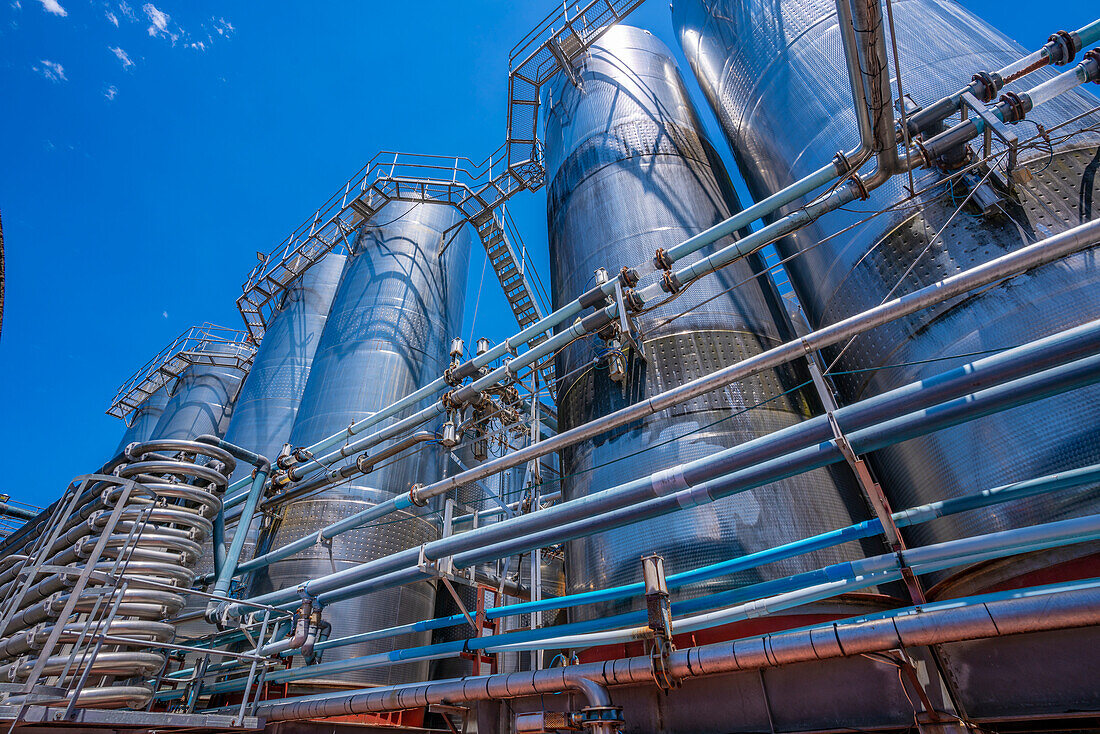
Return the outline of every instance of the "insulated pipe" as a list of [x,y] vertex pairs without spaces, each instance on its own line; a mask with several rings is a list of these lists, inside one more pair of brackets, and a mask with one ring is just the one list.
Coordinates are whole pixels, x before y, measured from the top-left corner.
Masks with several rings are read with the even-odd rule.
[[416,490],[415,495],[420,502],[465,484],[527,462],[721,388],[729,384],[840,342],[938,303],[1053,261],[1100,243],[1100,220],[1094,220],[918,290],[740,362],[674,388],[580,426]]
[[[794,230],[876,188],[902,167],[896,152],[881,8],[874,0],[860,0],[853,18],[861,32],[857,37],[870,67],[860,74],[869,78],[868,82],[861,81],[865,94],[856,102],[857,110],[870,107],[874,114],[871,124],[878,167],[871,176],[857,183],[851,182],[830,193],[823,198],[734,244],[675,273],[674,281],[684,283],[744,256]],[[515,375],[520,367],[535,363],[581,335],[598,329],[616,317],[617,308],[613,304],[580,321],[512,361],[521,363],[514,369],[507,363],[460,390],[460,394],[475,397],[483,389]],[[447,410],[443,403],[435,403],[411,416],[328,454],[289,467],[286,482],[302,481],[311,471],[324,467],[419,425]],[[394,404],[305,449],[302,454],[309,455],[343,441],[403,408],[442,389],[446,382],[441,378]],[[674,260],[688,253],[680,251],[691,243],[692,252],[755,221],[759,213],[738,227],[731,226],[739,216],[749,215],[756,207],[751,207],[668,251]],[[576,301],[528,328],[521,335],[540,326],[535,335],[564,321],[568,316],[557,319],[557,315],[565,312],[580,313],[582,303],[592,303],[591,294],[584,294]],[[471,361],[472,366],[479,368],[513,350],[510,339]],[[836,165],[827,166],[803,180],[808,185],[823,177],[825,183],[848,170],[847,160],[841,172]],[[656,282],[637,294],[643,304],[660,295],[661,284]],[[851,52],[850,35],[845,37],[847,59],[850,71],[859,66]],[[613,293],[617,282],[613,279],[597,287],[605,296]],[[777,201],[804,182],[800,181],[765,201]],[[777,204],[775,209],[798,198],[808,190]],[[852,155],[861,155],[862,146]],[[858,89],[853,81],[853,94]]]
[[[860,147],[844,155],[848,162],[841,171],[835,164],[828,165],[667,251],[669,258],[674,262],[777,211],[784,206],[801,198],[847,172],[849,166],[870,151],[869,118],[862,89],[854,83],[860,72],[854,32],[845,32],[851,26],[851,9],[846,2],[838,2],[837,6],[847,67],[849,72],[861,138]],[[469,368],[476,370],[502,357],[515,354],[518,346],[581,313],[585,309],[577,299],[470,361]],[[343,442],[387,418],[446,388],[449,384],[441,377],[388,407],[305,449],[312,454]],[[924,126],[943,119],[956,110],[963,91],[975,91],[972,86],[944,99],[910,117],[911,134],[915,135]],[[1042,49],[996,72],[1005,83],[1041,67],[1045,62],[1031,68],[1036,63],[1051,57],[1053,37],[1051,42]],[[1100,19],[1069,35],[1079,38],[1081,48],[1100,40]],[[243,478],[229,487],[225,507],[230,508],[244,501],[248,482]],[[615,280],[596,286],[604,296],[614,295]]]
[[[673,678],[682,679],[832,659],[897,649],[1100,624],[1100,583],[1092,581],[1013,591],[896,610],[878,618],[851,620],[673,651],[667,665]],[[256,714],[269,722],[368,713],[447,703],[509,698],[567,690],[567,685],[552,690],[564,671],[607,687],[653,683],[652,659],[649,655],[531,672],[472,677],[456,680],[320,694],[298,698],[259,702]]]
[[[719,480],[706,481],[705,477],[719,475],[730,468],[721,461],[699,462],[691,468],[702,473],[698,478],[686,479],[680,468],[667,472],[565,505],[428,544],[417,553],[404,557],[397,555],[310,582],[325,603],[390,585],[412,581],[421,574],[416,562],[448,557],[460,567],[624,525],[676,511],[682,507],[702,503],[843,460],[843,456],[831,440],[787,455],[773,440],[776,458]],[[862,453],[1093,382],[1100,376],[1100,355],[1016,381],[850,434],[849,439],[855,451]],[[566,507],[578,517],[595,517],[562,526],[569,514],[554,511]],[[767,454],[768,441],[743,443],[742,448],[763,450]],[[750,450],[726,455],[738,461],[748,458]]]
[[[619,503],[604,510],[594,505],[586,517],[565,523],[561,517],[553,527],[533,528],[528,532],[494,543],[482,541],[479,546],[448,554],[457,567],[518,552],[518,548],[533,548],[581,536],[659,516],[770,483],[814,469],[844,461],[844,455],[830,435],[813,444],[810,438],[828,418],[822,415],[823,422],[813,419],[798,426],[802,431],[787,429],[649,478],[649,487],[629,484],[617,489],[641,501]],[[919,436],[1096,382],[1100,353],[1080,360],[939,404],[928,402],[913,412],[864,427],[848,419],[859,416],[860,409],[881,405],[866,400],[833,413],[840,425],[852,424],[844,432],[854,452],[864,454]],[[359,586],[347,587],[341,593],[354,592]],[[426,549],[427,557],[434,557],[435,548]],[[897,397],[889,392],[880,397]],[[529,517],[549,514],[549,510]]]
[[[844,563],[673,604],[673,634],[694,632],[771,614],[902,578],[902,564],[921,574],[1004,557],[1100,539],[1100,514],[955,540],[903,552],[902,556],[892,553]],[[323,663],[319,665],[270,673],[267,680],[272,683],[293,681],[308,677],[335,676],[352,671],[391,666],[398,663],[447,658],[466,651],[502,652],[585,648],[652,639],[652,630],[646,623],[646,611],[640,611],[555,627],[500,634]],[[240,678],[210,688],[211,693],[237,690]],[[622,630],[616,626],[630,623],[639,625]],[[678,615],[705,612],[686,617]]]
[[[892,517],[899,528],[918,524],[957,513],[1100,482],[1100,464],[984,490],[973,495],[935,502],[894,513]],[[882,523],[876,518],[751,554],[671,575],[665,580],[670,590],[844,543],[882,534]],[[484,611],[487,620],[641,596],[645,584],[638,583],[528,602],[495,607]],[[434,629],[467,623],[464,614],[455,615],[326,641],[318,645],[318,651],[367,639],[375,639],[428,629]]]
[[[366,588],[385,583],[400,583],[422,576],[417,567],[420,562],[454,555],[456,563],[468,561],[466,556],[483,555],[500,549],[492,543],[524,546],[539,533],[560,534],[561,524],[594,515],[608,523],[625,524],[611,514],[629,512],[633,503],[655,501],[661,505],[655,513],[650,506],[643,509],[650,517],[676,510],[679,502],[691,503],[738,490],[738,486],[705,481],[708,477],[735,469],[738,461],[753,468],[738,475],[741,484],[773,482],[776,474],[791,475],[810,462],[819,466],[839,460],[839,450],[826,438],[826,442],[789,456],[785,453],[814,437],[814,430],[821,430],[821,420],[803,423],[672,471],[642,479],[543,511],[453,536],[314,580],[307,585],[321,594],[324,602],[364,592]],[[1095,357],[954,401],[953,405],[902,417],[904,425],[897,427],[897,419],[861,436],[869,444],[873,438],[884,445],[900,439],[891,430],[904,426],[911,433],[934,430],[969,419],[975,412],[1001,410],[1094,379]],[[906,391],[928,392],[928,402],[916,404],[935,404],[935,379],[836,411],[837,420],[845,424],[853,417],[873,413],[873,409],[905,397]],[[286,590],[259,597],[253,601],[280,604],[289,600]],[[698,488],[672,493],[684,485],[686,471],[693,482],[704,481]],[[761,471],[753,462],[780,457]],[[233,605],[232,614],[240,614],[244,606]],[[959,376],[959,369],[946,374]],[[974,368],[969,364],[961,375]]]
[[[1022,93],[1005,93],[997,104],[988,107],[987,111],[1005,123],[1014,124],[1026,119],[1027,114],[1037,107],[1060,95],[1088,82],[1100,82],[1100,50],[1093,50],[1076,66]],[[922,143],[915,145],[926,167],[933,165],[937,160],[982,134],[988,123],[980,116],[975,115]]]
[[[733,606],[692,616],[675,618],[672,623],[672,634],[689,633],[776,613],[853,591],[900,579],[903,564],[919,575],[1017,554],[1100,539],[1100,514],[1084,517],[970,537],[834,565],[758,586],[786,587],[790,589],[768,597],[755,598]],[[488,649],[503,651],[585,648],[652,638],[652,629],[643,625],[629,628],[557,637],[530,642],[493,646]],[[743,596],[747,590],[736,589],[712,595],[707,603],[713,605],[722,598]]]
[[34,520],[39,514],[23,508],[18,507],[6,502],[0,502],[0,516],[4,516],[17,519],[28,521]]
[[[897,169],[896,149],[893,144],[894,131],[889,100],[889,77],[885,62],[885,46],[881,8],[872,0],[859,0],[860,4],[853,16],[865,31],[858,36],[849,33],[843,37],[849,73],[860,71],[859,84],[852,76],[852,88],[858,117],[874,110],[875,119],[865,119],[860,127],[861,141],[858,148],[845,156],[845,160],[824,167],[782,191],[670,249],[667,254],[672,262],[739,230],[757,220],[802,197],[851,170],[854,159],[862,164],[862,157],[873,149],[879,156],[878,176],[859,186],[846,185],[838,191],[849,192],[852,201],[858,196],[860,187],[873,188]],[[612,279],[596,287],[603,296],[594,300],[591,293],[582,295],[571,303],[472,360],[460,371],[472,372],[508,354],[516,355],[515,347],[581,313],[587,305],[614,294],[618,280]],[[387,408],[307,448],[304,453],[310,455],[346,440],[363,430],[436,393],[448,384],[442,377]],[[521,366],[533,364],[562,345],[547,346],[572,329],[566,330],[515,358]],[[350,455],[341,450],[290,469],[289,478],[294,481],[304,478],[306,472]],[[507,363],[462,390],[477,391],[515,374]],[[866,84],[856,53],[858,44],[874,60],[872,84]],[[728,262],[748,254],[738,249],[726,248]],[[836,191],[825,198],[831,205],[824,212],[848,202],[835,199]],[[655,284],[639,294],[644,302],[647,294],[658,295]],[[370,445],[369,437],[346,446]],[[434,407],[434,414],[446,410],[440,405]],[[422,423],[429,415],[402,429]],[[614,318],[614,306],[605,316]],[[581,332],[599,330],[597,326]],[[412,416],[398,425],[417,417]]]
[[985,102],[991,102],[998,91],[1011,82],[1048,65],[1063,65],[1071,61],[1076,52],[1100,40],[1100,19],[1068,34],[1073,44],[1069,57],[1064,57],[1059,40],[1061,33],[1052,35],[1050,41],[1042,48],[990,74],[975,74],[974,80],[966,87],[923,108],[908,117],[908,129],[910,136],[915,137],[924,130],[940,123],[959,109],[962,95],[968,93]]

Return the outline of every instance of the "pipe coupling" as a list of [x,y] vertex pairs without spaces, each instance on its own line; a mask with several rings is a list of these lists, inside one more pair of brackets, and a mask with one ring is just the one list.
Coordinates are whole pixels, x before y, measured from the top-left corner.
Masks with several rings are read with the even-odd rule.
[[1004,122],[1012,124],[1016,123],[1025,119],[1027,113],[1031,107],[1030,100],[1026,95],[1022,95],[1009,91],[1001,95],[998,105],[1002,108]]
[[999,76],[989,72],[984,71],[976,73],[972,76],[972,80],[979,86],[979,94],[975,95],[984,103],[990,103],[995,99],[997,93],[1003,85],[1003,82]]
[[665,248],[656,248],[655,255],[653,262],[657,269],[666,271],[670,270],[674,262]]
[[418,507],[425,507],[428,503],[428,498],[422,498],[420,494],[424,488],[424,484],[415,484],[410,488],[409,497],[412,504]]
[[1075,57],[1076,53],[1080,48],[1080,40],[1076,41],[1071,33],[1064,30],[1059,30],[1048,38],[1046,48],[1051,64],[1059,66],[1070,63]]
[[622,707],[616,706],[591,706],[582,709],[576,717],[579,724],[587,731],[598,733],[599,732],[615,731],[623,726],[625,722]]
[[1083,63],[1092,61],[1093,67],[1089,75],[1090,80],[1094,83],[1100,84],[1100,48],[1093,48],[1084,54]]

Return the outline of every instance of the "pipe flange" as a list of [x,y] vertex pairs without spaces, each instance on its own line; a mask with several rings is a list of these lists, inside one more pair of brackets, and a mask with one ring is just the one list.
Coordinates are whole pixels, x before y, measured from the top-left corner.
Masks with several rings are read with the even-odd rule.
[[1093,76],[1092,81],[1093,83],[1100,84],[1100,47],[1091,49],[1084,54],[1083,61],[1093,61],[1096,65],[1097,69]]
[[409,497],[411,502],[418,507],[424,507],[428,504],[428,500],[425,498],[421,498],[420,493],[424,488],[424,484],[414,484],[409,491]]
[[1048,43],[1051,47],[1050,58],[1052,64],[1059,66],[1070,63],[1075,58],[1077,46],[1071,34],[1064,30],[1060,30],[1048,37]]
[[445,392],[441,397],[440,401],[443,406],[449,410],[458,410],[463,407],[461,403],[455,400],[454,395],[455,390]]
[[1024,120],[1026,115],[1026,108],[1023,99],[1016,92],[1008,91],[1001,95],[999,102],[1004,106],[1004,122],[1009,123],[1015,123]]
[[373,463],[369,461],[369,458],[367,454],[360,454],[356,460],[356,467],[359,472],[363,474],[369,473],[373,468]]
[[682,285],[676,275],[670,270],[665,270],[660,283],[662,290],[672,294],[678,293],[682,289]]
[[673,261],[665,248],[658,248],[655,252],[655,256],[653,260],[654,264],[658,269],[667,271],[671,269]]
[[862,178],[857,173],[852,173],[846,179],[856,191],[857,198],[862,201],[869,199],[870,193]]
[[451,363],[444,371],[443,378],[446,383],[451,386],[456,386],[462,382],[461,378],[457,378],[455,373],[457,372],[458,363]]
[[629,311],[635,312],[640,311],[644,306],[644,300],[635,290],[631,289],[624,292],[623,296],[624,302]]
[[837,151],[832,160],[838,176],[843,176],[851,172],[852,166],[850,161],[843,151]]
[[302,463],[313,460],[314,456],[311,452],[304,448],[297,448],[291,453],[297,462]]
[[999,89],[993,77],[989,72],[982,71],[972,75],[972,81],[977,83],[981,86],[980,101],[988,103],[994,100]]
[[593,730],[605,724],[621,724],[625,723],[622,707],[614,706],[590,706],[581,710],[577,716],[578,722],[582,727]]
[[621,285],[625,288],[632,288],[638,284],[640,277],[636,269],[625,266],[620,269],[619,278]]

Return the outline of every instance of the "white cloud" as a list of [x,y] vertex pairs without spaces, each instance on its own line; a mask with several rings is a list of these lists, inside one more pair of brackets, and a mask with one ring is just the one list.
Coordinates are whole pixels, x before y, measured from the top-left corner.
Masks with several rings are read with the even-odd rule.
[[117,16],[113,12],[109,11],[105,11],[108,21],[112,23],[116,28],[119,27],[119,20]]
[[32,69],[51,81],[58,82],[67,80],[63,66],[59,63],[47,60],[41,60],[40,63],[43,66],[33,66]]
[[118,47],[109,47],[109,49],[118,59],[121,62],[124,69],[134,66],[134,62],[131,60],[126,51]]
[[151,3],[147,3],[142,6],[142,9],[151,23],[147,30],[148,34],[151,36],[163,35],[170,38],[173,43],[179,38],[179,33],[175,33],[169,30],[170,16],[159,9]]
[[59,16],[64,17],[68,15],[67,11],[59,4],[58,0],[39,0],[41,3],[45,11]]
[[214,24],[214,28],[219,35],[230,35],[235,29],[233,25],[223,17],[218,17],[216,18],[211,18]]
[[10,4],[11,8],[17,10],[21,9],[22,8],[21,4],[19,0],[13,0]]
[[168,315],[167,311],[162,311],[162,317],[165,319],[169,318],[168,317]]
[[104,96],[109,100],[114,100],[117,95],[118,91],[114,85],[111,85],[106,88],[104,92]]
[[131,6],[123,0],[119,4],[119,10],[125,18],[132,22],[137,22],[137,17]]
[[206,51],[206,44],[202,41],[197,42],[193,42],[189,44],[190,48],[201,51]]

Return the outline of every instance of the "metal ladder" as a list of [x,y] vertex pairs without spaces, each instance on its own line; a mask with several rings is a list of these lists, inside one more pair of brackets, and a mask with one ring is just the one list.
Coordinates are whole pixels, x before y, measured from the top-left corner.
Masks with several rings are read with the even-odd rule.
[[[518,258],[507,235],[505,227],[495,211],[487,211],[484,215],[472,222],[504,294],[520,328],[524,329],[540,320],[544,317],[525,276],[523,261]],[[544,383],[549,384],[554,375],[553,359],[545,359],[539,367]],[[548,338],[545,332],[528,341],[528,347],[533,348]]]

